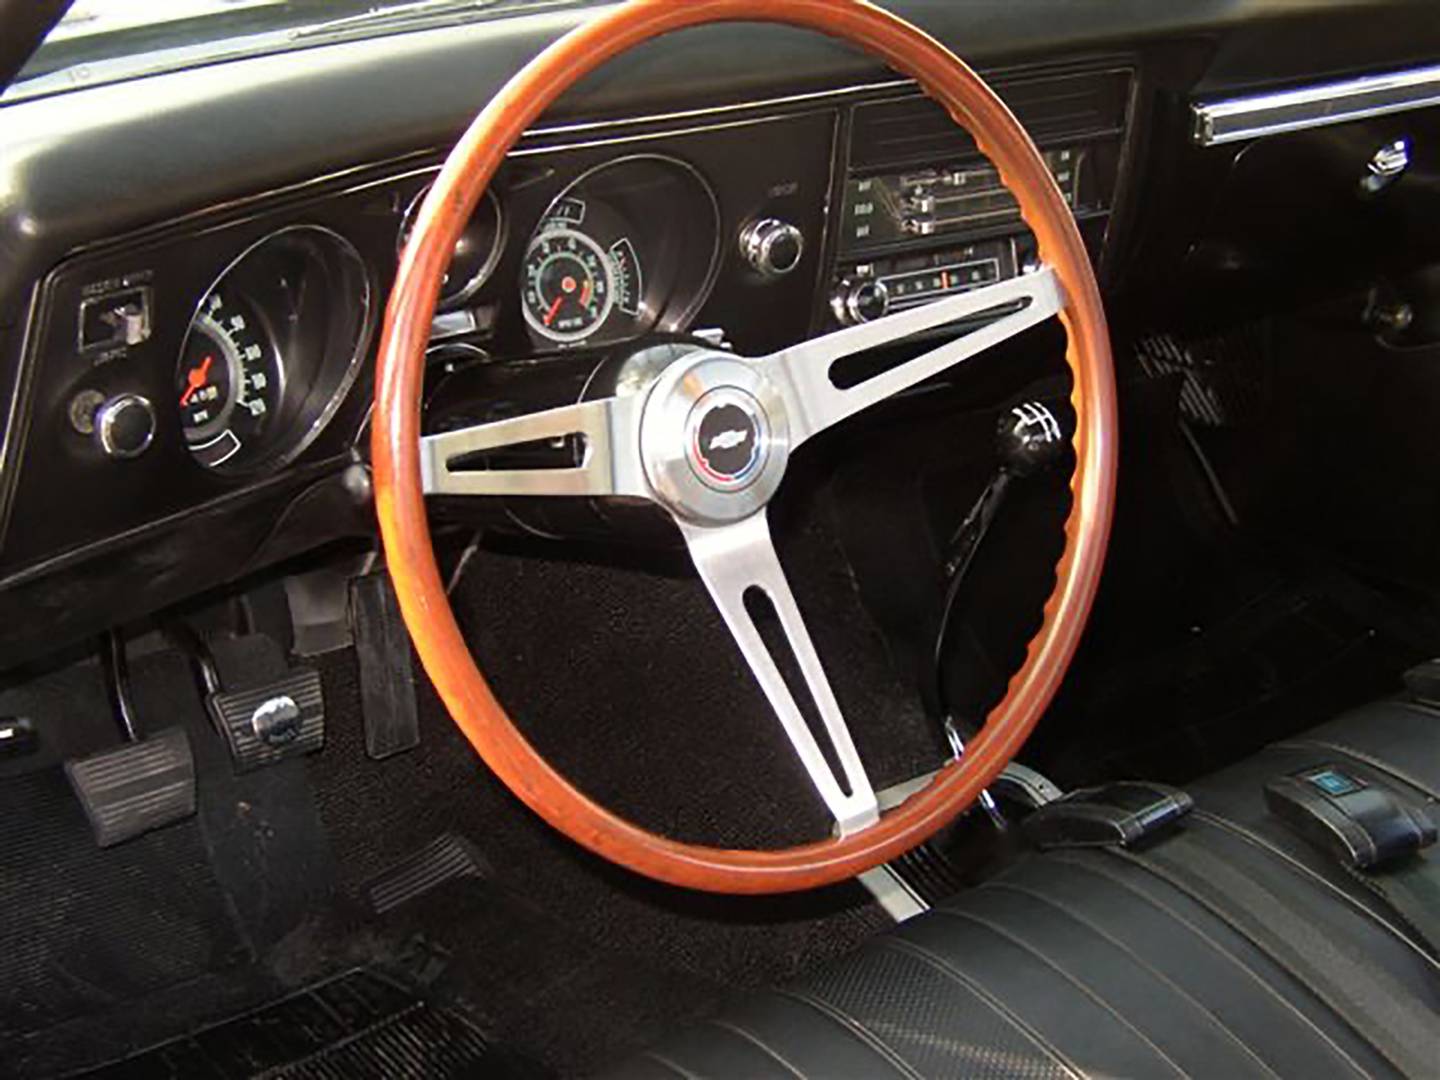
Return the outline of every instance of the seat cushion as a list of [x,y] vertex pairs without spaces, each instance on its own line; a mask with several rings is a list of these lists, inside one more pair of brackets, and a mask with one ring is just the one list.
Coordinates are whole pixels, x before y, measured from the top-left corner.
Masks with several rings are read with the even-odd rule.
[[1142,851],[1096,850],[1051,852],[1024,857],[992,880],[869,942],[857,953],[789,988],[762,993],[622,1067],[620,1076],[757,1077],[1343,1076],[1434,1075],[1440,1070],[1440,968],[1424,940],[1374,891],[1293,836],[1264,810],[1263,782],[1285,772],[1330,760],[1432,808],[1440,785],[1440,716],[1416,705],[1381,703],[1347,715],[1192,786],[1198,807],[1180,830]]

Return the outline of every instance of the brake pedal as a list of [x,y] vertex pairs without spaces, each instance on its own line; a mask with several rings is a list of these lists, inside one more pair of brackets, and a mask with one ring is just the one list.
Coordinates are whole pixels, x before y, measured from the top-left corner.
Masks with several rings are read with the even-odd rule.
[[179,727],[81,759],[65,762],[64,771],[90,823],[99,846],[108,847],[196,813],[196,789],[194,760],[186,733]]
[[285,758],[320,750],[324,743],[324,705],[322,684],[317,671],[306,668],[295,668],[283,677],[243,690],[214,692],[208,697],[207,705],[218,729],[226,741],[237,771],[245,772]]
[[285,651],[275,639],[261,632],[204,639],[182,622],[168,627],[169,638],[195,663],[211,723],[224,740],[237,772],[246,772],[287,758],[321,750],[325,736],[325,707],[322,681],[316,669],[290,665]]

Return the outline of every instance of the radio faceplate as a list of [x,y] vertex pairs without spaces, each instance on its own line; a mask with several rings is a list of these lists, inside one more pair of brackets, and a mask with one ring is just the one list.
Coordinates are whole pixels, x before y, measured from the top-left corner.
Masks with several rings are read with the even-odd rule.
[[[822,321],[851,325],[1014,277],[1036,261],[1034,240],[1020,218],[1017,203],[969,135],[929,98],[914,95],[860,103],[852,108],[843,182],[836,187],[840,216],[832,235],[829,301]],[[1102,241],[1117,179],[1132,76],[1130,69],[1114,67],[1030,78],[996,88],[1041,147],[1041,154],[1094,251]]]
[[1015,277],[1020,256],[1016,238],[1008,237],[950,246],[922,253],[903,253],[852,264],[849,274],[837,283],[832,295],[832,312],[837,323],[855,324]]

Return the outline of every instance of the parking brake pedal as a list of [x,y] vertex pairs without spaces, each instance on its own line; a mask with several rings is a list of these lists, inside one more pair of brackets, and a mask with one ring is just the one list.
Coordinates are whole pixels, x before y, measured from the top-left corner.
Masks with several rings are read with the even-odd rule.
[[98,846],[108,847],[193,814],[197,805],[194,761],[187,736],[182,728],[171,728],[153,736],[84,758],[64,763],[65,773],[92,827]]
[[103,653],[106,681],[126,742],[119,747],[65,763],[64,771],[90,823],[99,847],[108,847],[196,813],[195,765],[185,730],[174,727],[144,738],[139,731],[129,684],[128,666],[123,639],[112,631]]

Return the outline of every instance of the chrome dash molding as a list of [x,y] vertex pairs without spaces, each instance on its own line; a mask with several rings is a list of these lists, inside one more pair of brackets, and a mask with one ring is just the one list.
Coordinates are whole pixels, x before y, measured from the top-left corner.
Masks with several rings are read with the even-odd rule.
[[1274,134],[1302,130],[1406,111],[1440,104],[1440,64],[1385,74],[1372,75],[1294,89],[1192,104],[1193,140],[1201,146],[1220,145]]

